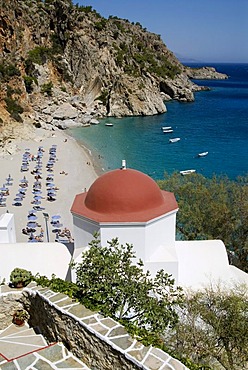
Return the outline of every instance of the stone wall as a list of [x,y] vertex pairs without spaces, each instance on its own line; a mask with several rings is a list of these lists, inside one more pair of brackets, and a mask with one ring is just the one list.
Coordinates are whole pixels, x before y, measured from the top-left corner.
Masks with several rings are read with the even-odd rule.
[[152,346],[146,347],[128,334],[123,326],[109,317],[104,317],[98,313],[89,310],[79,303],[64,294],[54,292],[47,288],[37,287],[35,283],[31,283],[28,288],[24,288],[22,292],[8,291],[0,289],[0,296],[1,330],[11,324],[13,312],[19,308],[24,308],[29,312],[30,316],[29,325],[34,328],[37,333],[39,330],[49,343],[58,342],[62,342],[68,350],[92,370],[129,370],[133,369],[160,370],[188,370],[186,366],[163,351]]
[[23,306],[20,302],[21,297],[22,299],[22,292],[18,293],[19,292],[14,292],[16,293],[12,293],[4,294],[0,295],[0,330],[4,329],[12,323],[12,320],[14,312],[18,309],[24,308],[23,307]]
[[110,347],[110,346],[88,330],[87,327],[83,326],[75,319],[65,314],[45,300],[39,294],[31,295],[24,293],[23,305],[29,311],[31,318],[29,324],[33,327],[38,327],[45,338],[50,342],[62,342],[68,350],[72,352],[75,356],[81,360],[92,369],[97,370],[108,370],[119,369],[128,370],[141,368],[136,366],[126,359],[121,353]]

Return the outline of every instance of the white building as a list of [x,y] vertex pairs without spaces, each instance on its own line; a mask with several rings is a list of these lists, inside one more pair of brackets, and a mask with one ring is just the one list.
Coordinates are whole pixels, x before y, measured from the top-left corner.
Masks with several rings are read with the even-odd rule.
[[0,216],[0,243],[16,243],[15,223],[14,222],[14,215],[9,213],[5,213]]
[[175,241],[176,215],[179,208],[173,193],[161,190],[156,183],[148,176],[136,170],[128,169],[124,165],[122,169],[111,171],[101,176],[93,183],[88,192],[81,193],[76,196],[71,209],[73,217],[75,247],[74,254],[75,261],[80,261],[82,252],[93,238],[94,233],[98,232],[102,245],[107,245],[107,241],[117,237],[122,244],[129,243],[133,245],[137,258],[141,258],[144,263],[144,267],[150,271],[153,277],[158,270],[163,269],[174,277],[177,284],[186,287],[199,288],[210,283],[217,282],[231,283],[235,281],[248,283],[248,275],[235,267],[229,265],[225,246],[221,240],[203,241]]

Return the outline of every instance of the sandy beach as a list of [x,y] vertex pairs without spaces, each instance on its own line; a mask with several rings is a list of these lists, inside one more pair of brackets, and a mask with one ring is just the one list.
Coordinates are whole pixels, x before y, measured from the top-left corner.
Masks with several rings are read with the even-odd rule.
[[[14,214],[17,242],[27,242],[29,237],[22,232],[27,226],[29,212],[36,206],[43,208],[35,212],[37,218],[35,221],[38,225],[35,229],[34,235],[39,235],[44,229],[44,234],[43,241],[47,241],[46,223],[43,213],[49,214],[48,225],[48,233],[49,241],[55,241],[56,235],[53,231],[51,222],[52,216],[57,215],[61,217],[59,219],[61,231],[65,228],[69,229],[73,239],[72,217],[70,211],[75,195],[89,189],[90,186],[97,177],[90,155],[71,137],[59,130],[53,131],[48,131],[41,129],[36,129],[33,140],[15,140],[16,150],[15,154],[0,155],[0,187],[3,188],[9,175],[13,180],[12,185],[5,185],[9,190],[9,195],[6,196],[6,206],[0,206],[0,215],[7,211]],[[50,202],[47,198],[48,186],[48,182],[47,177],[52,173],[52,185],[49,185],[53,191],[55,200]],[[49,173],[47,165],[50,157],[49,150],[55,148],[56,159]],[[21,171],[22,159],[25,152],[29,153],[28,171]],[[20,193],[19,189],[24,189],[25,195],[20,205],[14,205],[16,194]],[[37,157],[38,153],[42,153],[41,158],[40,178],[35,179],[36,173],[31,173],[37,170]],[[34,193],[34,185],[35,181],[39,181],[40,192]],[[25,179],[28,181],[26,189],[19,186],[24,186],[21,180]],[[38,204],[33,203],[35,194],[37,199]]]

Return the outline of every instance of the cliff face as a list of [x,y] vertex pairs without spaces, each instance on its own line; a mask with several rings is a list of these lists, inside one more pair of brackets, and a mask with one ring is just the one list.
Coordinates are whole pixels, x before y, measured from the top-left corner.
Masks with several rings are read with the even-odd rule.
[[[179,62],[163,43],[159,36],[148,32],[139,24],[134,24],[116,17],[105,19],[89,7],[73,6],[71,0],[0,0],[1,11],[0,18],[0,79],[1,89],[0,116],[2,125],[12,119],[21,121],[26,112],[32,112],[46,123],[48,118],[45,114],[49,105],[57,105],[70,101],[82,115],[105,116],[149,115],[166,112],[164,101],[171,99],[183,101],[194,101],[193,92],[202,89],[191,82],[191,72]],[[207,73],[210,78],[214,76],[216,71],[212,70]],[[28,114],[31,120],[36,116]],[[51,107],[50,112],[56,109]]]

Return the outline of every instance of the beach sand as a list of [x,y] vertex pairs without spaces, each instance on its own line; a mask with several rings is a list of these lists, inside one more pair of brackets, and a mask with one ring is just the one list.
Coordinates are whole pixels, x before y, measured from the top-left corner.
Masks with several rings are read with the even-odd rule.
[[[15,140],[14,144],[17,146],[16,153],[7,155],[0,155],[0,188],[6,183],[6,179],[10,174],[13,179],[13,185],[8,186],[10,194],[6,197],[6,207],[0,207],[0,215],[7,211],[14,214],[17,242],[28,242],[28,235],[22,234],[22,229],[26,228],[28,220],[28,212],[33,209],[34,204],[30,203],[34,200],[33,185],[35,181],[35,175],[31,174],[37,163],[36,161],[30,161],[29,167],[28,171],[21,172],[22,157],[25,149],[29,149],[31,155],[37,155],[39,146],[43,147],[43,153],[41,175],[41,195],[42,197],[40,207],[44,207],[44,210],[36,212],[38,226],[35,234],[40,234],[41,228],[45,231],[43,240],[47,241],[46,223],[43,212],[49,214],[48,227],[49,241],[55,241],[56,234],[52,232],[51,215],[58,215],[62,217],[58,220],[62,223],[61,229],[67,228],[71,231],[72,239],[73,237],[72,216],[70,211],[75,195],[89,189],[90,186],[98,176],[94,169],[92,159],[88,153],[71,137],[59,130],[51,131],[47,131],[43,129],[36,129],[33,139],[23,140]],[[54,183],[58,190],[56,190],[56,200],[51,202],[47,200],[47,195],[46,178],[49,173],[46,167],[49,157],[49,149],[56,144],[56,161],[53,168],[54,179]],[[20,181],[25,176],[28,181],[28,185],[25,197],[21,206],[12,205],[18,192]]]

